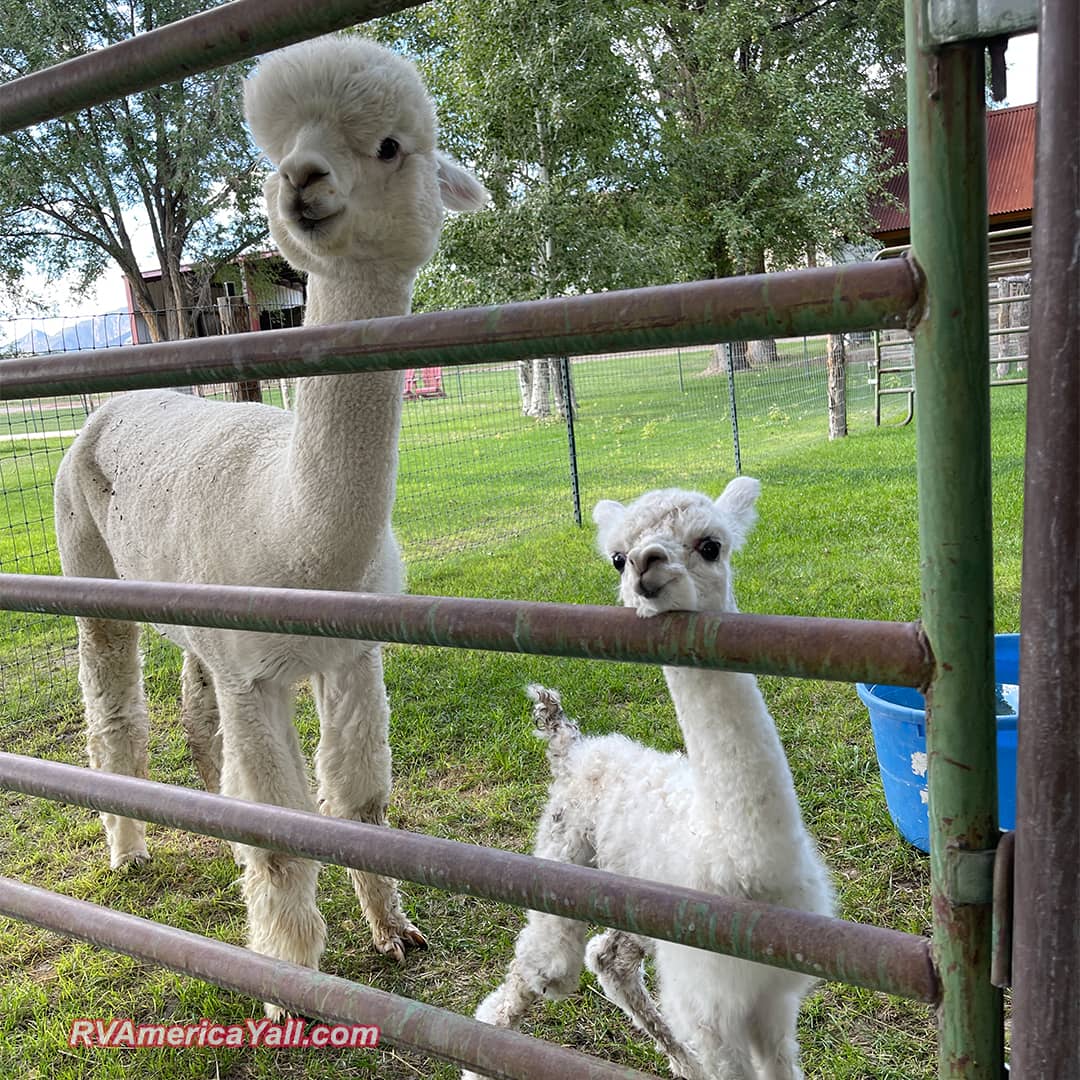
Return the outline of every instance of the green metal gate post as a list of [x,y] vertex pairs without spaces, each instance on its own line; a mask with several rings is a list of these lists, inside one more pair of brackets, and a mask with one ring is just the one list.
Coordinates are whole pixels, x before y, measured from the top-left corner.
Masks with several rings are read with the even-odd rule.
[[908,107],[911,231],[915,258],[925,276],[925,305],[915,333],[915,377],[919,407],[917,435],[923,616],[936,663],[928,698],[927,730],[934,950],[943,988],[939,1019],[939,1076],[944,1080],[1001,1080],[1003,1069],[1002,1000],[990,981],[992,849],[997,843],[989,415],[984,44],[975,42],[924,49],[924,0],[907,0]]

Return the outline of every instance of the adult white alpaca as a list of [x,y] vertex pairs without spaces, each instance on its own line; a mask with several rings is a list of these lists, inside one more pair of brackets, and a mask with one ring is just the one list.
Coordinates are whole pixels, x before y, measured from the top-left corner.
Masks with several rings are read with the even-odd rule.
[[[530,686],[538,733],[547,740],[553,779],[533,850],[536,855],[689,887],[825,914],[834,910],[829,876],[803,823],[784,751],[754,675],[668,666],[663,668],[686,744],[686,755],[659,753],[617,734],[585,739],[563,712],[556,692]],[[479,1005],[477,1019],[515,1028],[530,1005],[541,997],[559,999],[576,991],[584,959],[606,993],[667,1056],[674,1075],[698,1080],[795,1080],[802,1075],[795,1032],[799,1003],[815,982],[812,977],[610,929],[587,943],[585,924],[531,911],[505,981]],[[753,526],[759,482],[739,477],[717,499],[677,490],[651,491],[627,507],[605,500],[593,510],[601,548],[621,575],[621,600],[644,617],[671,610],[735,611],[729,559]],[[655,1002],[643,982],[642,960],[653,955],[659,991]]]
[[[391,592],[402,587],[401,561],[391,529],[403,379],[401,371],[300,379],[292,413],[260,405],[216,403],[169,391],[145,391],[112,399],[93,415],[61,464],[56,481],[57,528],[64,573],[83,576]],[[408,313],[415,273],[435,249],[446,207],[472,211],[488,196],[473,176],[437,152],[434,108],[412,64],[360,38],[331,36],[266,56],[245,89],[246,114],[256,140],[277,169],[264,185],[271,232],[285,258],[308,275],[307,325]],[[303,809],[315,807],[292,716],[294,684],[309,675],[322,727],[315,764],[320,808],[328,814],[384,824],[390,787],[389,719],[379,646],[368,643],[167,625],[159,628],[185,651],[183,716],[194,754],[207,788],[247,799]],[[89,758],[94,767],[141,777],[147,772],[147,721],[134,623],[79,619],[80,680],[86,704]],[[239,845],[251,949],[317,968],[326,929],[316,905],[317,863]],[[403,913],[394,880],[352,871],[353,884],[378,949],[397,958],[425,939]],[[142,823],[103,814],[113,867],[148,858]]]

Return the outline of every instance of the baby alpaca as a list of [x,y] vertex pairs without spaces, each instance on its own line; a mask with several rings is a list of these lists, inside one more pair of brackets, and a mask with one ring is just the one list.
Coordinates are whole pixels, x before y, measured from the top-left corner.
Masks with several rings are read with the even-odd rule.
[[[686,745],[686,755],[659,753],[619,734],[585,739],[562,711],[557,692],[530,686],[538,732],[545,739],[553,778],[533,854],[639,877],[824,914],[834,911],[829,876],[804,825],[783,749],[753,674],[665,666],[664,671]],[[817,981],[809,976],[611,929],[588,942],[585,923],[530,911],[505,982],[480,1003],[476,1018],[499,1026],[516,1027],[529,1007],[540,998],[560,999],[576,991],[583,962],[595,973],[605,993],[667,1055],[673,1075],[691,1080],[798,1080],[802,1075],[795,1032],[799,1003]],[[717,499],[673,489],[650,492],[628,506],[604,500],[594,510],[600,548],[620,575],[620,599],[644,618],[670,610],[735,611],[729,556],[742,545],[755,520],[759,482],[739,477]],[[654,959],[658,988],[655,1002],[644,984],[642,962],[647,954]]]
[[[60,465],[54,494],[62,570],[75,576],[384,592],[400,590],[403,570],[391,528],[403,383],[401,370],[300,379],[292,412],[254,404],[224,404],[159,389],[117,396],[94,413]],[[271,232],[282,254],[308,277],[307,326],[408,313],[416,271],[434,253],[446,209],[475,210],[488,195],[470,174],[437,152],[435,110],[413,65],[376,44],[353,36],[330,36],[267,55],[245,88],[245,111],[254,136],[275,167],[264,186]],[[309,676],[321,724],[315,764],[319,805],[328,814],[384,824],[391,780],[387,706],[378,644],[176,625],[160,629],[185,651],[182,716],[206,788],[236,797],[305,810],[316,808],[292,716],[294,685]],[[92,767],[138,776],[147,775],[147,713],[140,676],[137,627],[130,623],[82,617],[79,621],[79,657]],[[326,931],[316,903],[317,863],[259,848],[233,845],[243,868],[249,946],[272,957],[317,968]],[[351,870],[352,883],[379,950],[398,959],[425,939],[402,911],[394,880]],[[103,817],[113,868],[147,859],[144,824],[106,813]]]

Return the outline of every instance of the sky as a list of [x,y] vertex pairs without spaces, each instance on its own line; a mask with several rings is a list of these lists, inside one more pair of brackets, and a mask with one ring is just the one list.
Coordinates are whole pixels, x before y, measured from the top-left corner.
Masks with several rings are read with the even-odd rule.
[[[1010,39],[1006,55],[1008,105],[1019,105],[1036,101],[1036,66],[1037,34],[1029,34]],[[126,296],[123,281],[119,269],[111,267],[87,296],[79,299],[69,298],[68,310],[73,314],[94,314],[126,309]],[[143,269],[155,268],[157,262],[144,216],[141,229],[137,218],[133,217],[133,235],[146,253],[142,263]],[[50,286],[47,291],[56,296],[57,289]]]

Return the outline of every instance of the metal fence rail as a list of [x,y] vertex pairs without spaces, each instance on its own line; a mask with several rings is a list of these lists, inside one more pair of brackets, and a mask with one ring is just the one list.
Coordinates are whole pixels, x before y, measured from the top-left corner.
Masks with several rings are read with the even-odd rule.
[[0,135],[97,104],[248,58],[323,33],[414,6],[423,0],[234,0],[212,10],[176,22],[109,47],[27,75],[0,86]]
[[855,682],[887,682],[925,689],[933,670],[932,658],[919,624],[734,613],[668,613],[645,621],[629,609],[587,605],[422,596],[391,596],[330,591],[126,581],[0,573],[0,604],[9,610],[260,631],[660,664],[669,663]]
[[504,1080],[656,1080],[654,1075],[614,1065],[514,1032],[466,1018],[452,1012],[259,954],[222,942],[0,877],[0,911],[64,936],[88,942],[278,1004],[301,1015],[343,1023],[379,1026],[381,1039],[400,1048],[422,1051],[458,1065],[480,1066],[487,1075]]
[[586,295],[274,331],[66,353],[44,365],[34,358],[5,361],[0,370],[0,400],[100,391],[477,363],[725,341],[796,336],[828,330],[839,332],[908,325],[918,300],[918,276],[913,263],[902,259]]
[[0,787],[41,797],[374,872],[427,885],[587,921],[928,1002],[937,1001],[938,985],[927,939],[915,935],[624,876],[440,838],[262,804],[0,752]]

